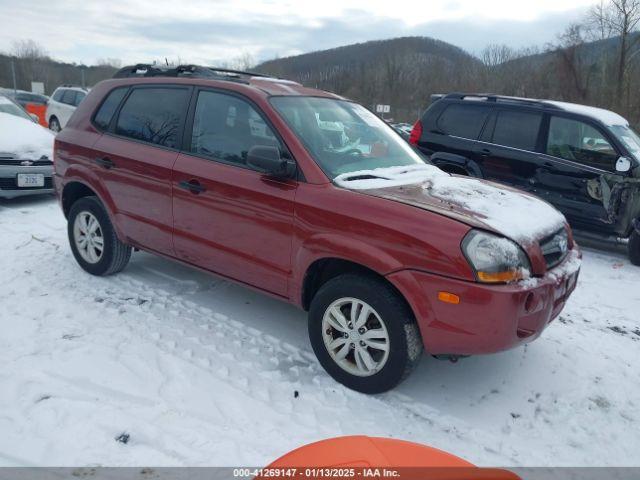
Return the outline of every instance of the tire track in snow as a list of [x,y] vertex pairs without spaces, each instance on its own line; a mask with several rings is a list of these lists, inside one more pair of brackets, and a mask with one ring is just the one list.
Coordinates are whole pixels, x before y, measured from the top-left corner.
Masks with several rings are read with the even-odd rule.
[[[391,392],[374,397],[353,392],[339,385],[324,372],[311,351],[305,351],[271,335],[184,298],[178,293],[151,286],[147,283],[133,278],[125,272],[101,281],[107,283],[101,295],[105,297],[134,298],[133,303],[123,303],[122,309],[138,308],[149,313],[142,322],[128,325],[142,337],[151,329],[150,339],[161,351],[179,358],[231,385],[238,391],[261,401],[280,414],[294,417],[298,421],[311,427],[322,423],[324,418],[334,418],[349,413],[349,405],[356,405],[364,411],[369,410],[378,414],[381,433],[398,426],[398,417],[408,420],[399,430],[406,432],[404,438],[425,438],[424,434],[433,429],[450,436],[459,454],[461,444],[467,444],[467,451],[484,450],[483,459],[491,458],[497,464],[518,463],[516,451],[502,443],[500,436],[476,429],[458,419],[445,414],[399,393]],[[305,396],[312,392],[314,403],[312,413],[307,410],[296,411],[298,400],[293,399],[293,390],[298,390]],[[136,306],[135,297],[148,301]],[[87,289],[84,293],[89,297],[96,294]],[[344,431],[332,434],[356,433]],[[371,423],[370,428],[375,429],[375,422]],[[528,461],[536,461],[529,456]]]

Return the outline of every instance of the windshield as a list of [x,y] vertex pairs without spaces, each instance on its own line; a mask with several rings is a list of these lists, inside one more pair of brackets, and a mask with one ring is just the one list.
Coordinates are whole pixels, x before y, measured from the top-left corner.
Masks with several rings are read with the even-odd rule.
[[305,146],[325,173],[332,179],[341,174],[364,170],[415,165],[424,165],[425,161],[395,132],[380,119],[360,105],[346,101],[327,98],[307,97],[272,97],[271,103],[285,120]]
[[636,160],[640,161],[640,136],[632,129],[628,126],[616,125],[618,126],[611,126],[610,129],[619,140],[626,146],[628,150],[632,153]]
[[0,95],[0,113],[5,113],[9,114],[33,121],[31,117],[20,107],[4,96]]

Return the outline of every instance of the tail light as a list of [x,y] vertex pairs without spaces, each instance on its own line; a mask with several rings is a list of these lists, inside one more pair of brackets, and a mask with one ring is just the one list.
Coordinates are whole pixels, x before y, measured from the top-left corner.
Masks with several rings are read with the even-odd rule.
[[421,137],[423,132],[423,128],[422,124],[420,120],[419,120],[415,122],[415,123],[410,134],[409,141],[409,143],[413,145],[417,145]]

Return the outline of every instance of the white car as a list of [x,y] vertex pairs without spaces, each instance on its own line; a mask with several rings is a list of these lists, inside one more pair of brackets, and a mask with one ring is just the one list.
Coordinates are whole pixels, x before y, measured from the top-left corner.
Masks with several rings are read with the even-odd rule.
[[53,153],[54,135],[36,122],[33,118],[16,103],[0,93],[0,198],[12,198],[20,196],[47,193],[53,193],[52,177],[53,171]]
[[55,132],[59,132],[64,127],[75,110],[82,100],[86,97],[88,90],[81,87],[69,85],[62,85],[55,90],[49,101],[46,114],[46,118],[50,129]]

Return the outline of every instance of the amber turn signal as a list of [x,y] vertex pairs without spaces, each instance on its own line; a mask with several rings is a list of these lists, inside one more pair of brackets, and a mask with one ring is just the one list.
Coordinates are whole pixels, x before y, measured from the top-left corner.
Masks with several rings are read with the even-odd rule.
[[438,293],[438,299],[443,302],[453,304],[459,304],[460,302],[460,298],[459,296],[452,293],[441,291],[439,292]]
[[523,273],[520,268],[517,270],[511,270],[499,272],[486,272],[478,271],[477,274],[479,280],[486,283],[507,283],[516,281],[524,279]]

